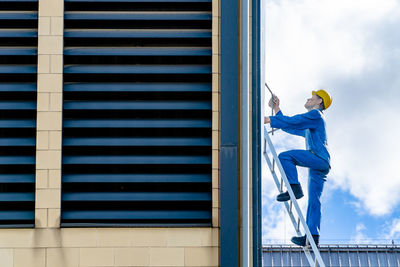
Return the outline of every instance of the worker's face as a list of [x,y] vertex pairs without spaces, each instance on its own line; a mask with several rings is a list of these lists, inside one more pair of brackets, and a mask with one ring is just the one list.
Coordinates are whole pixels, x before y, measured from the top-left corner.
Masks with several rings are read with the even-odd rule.
[[321,99],[316,96],[318,95],[312,95],[312,97],[308,99],[307,100],[307,101],[304,106],[307,110],[310,110],[316,108],[314,107],[319,107],[319,106],[322,101]]

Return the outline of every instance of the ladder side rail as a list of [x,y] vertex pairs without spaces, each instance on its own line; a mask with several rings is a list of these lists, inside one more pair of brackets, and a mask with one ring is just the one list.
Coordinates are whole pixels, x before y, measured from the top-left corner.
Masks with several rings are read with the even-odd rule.
[[266,139],[272,155],[282,176],[284,182],[287,188],[287,190],[289,194],[297,213],[301,222],[309,243],[310,244],[316,258],[321,267],[325,267],[324,263],[310,231],[307,225],[303,215],[294,195],[293,190],[292,190],[286,175],[281,164],[277,154],[275,150],[271,140],[268,134],[268,132],[265,126],[264,127],[264,138]]
[[[279,179],[278,177],[276,173],[277,172],[272,171],[272,164],[270,159],[267,153],[263,153],[265,154],[265,158],[270,169],[274,180],[276,185],[279,191],[280,185]],[[301,234],[301,233],[297,226],[297,222],[293,214],[290,210],[290,208],[288,202],[284,202],[285,206],[294,227],[299,237]]]
[[[279,191],[280,185],[279,179],[273,168],[273,164],[270,159],[265,149],[264,152],[264,156],[268,165],[276,185]],[[298,226],[298,224],[293,214],[290,210],[290,208],[288,202],[284,202],[284,203],[286,210],[298,236],[301,236],[302,234]],[[310,266],[313,266],[314,262],[314,260],[309,250],[305,247],[303,249]]]

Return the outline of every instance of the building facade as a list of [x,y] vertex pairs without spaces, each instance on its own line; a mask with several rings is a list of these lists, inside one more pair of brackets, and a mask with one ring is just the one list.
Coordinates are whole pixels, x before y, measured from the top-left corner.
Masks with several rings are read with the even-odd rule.
[[[161,266],[241,266],[242,248],[240,165],[241,148],[239,124],[241,111],[240,8],[238,1],[211,0],[0,0],[0,96],[0,168],[1,202],[0,219],[0,266],[6,267]],[[259,213],[260,166],[256,163],[261,148],[258,139],[261,126],[251,126],[253,135],[250,152],[256,164],[251,166],[252,188],[250,198],[252,211],[250,228],[252,265],[259,266],[261,259]],[[257,41],[250,45],[253,77],[249,85],[259,84]],[[252,90],[249,117],[260,117],[258,90]],[[259,16],[252,16],[250,28],[258,27]],[[257,15],[259,0],[250,7]],[[251,38],[259,38],[257,30]]]

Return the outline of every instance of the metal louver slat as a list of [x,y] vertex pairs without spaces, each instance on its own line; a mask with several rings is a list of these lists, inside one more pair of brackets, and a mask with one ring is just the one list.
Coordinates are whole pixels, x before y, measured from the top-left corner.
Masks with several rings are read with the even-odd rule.
[[0,228],[12,228],[33,227],[35,219],[34,213],[35,207],[35,164],[36,142],[36,109],[37,51],[38,19],[38,0],[0,0],[0,7],[0,111],[1,115],[0,122],[0,195]]
[[13,30],[7,29],[2,29],[1,27],[0,32],[0,38],[34,38],[38,36],[37,31],[38,30],[22,29],[17,29]]
[[0,193],[0,202],[30,202],[34,201],[34,193]]
[[0,101],[0,110],[36,110],[36,102],[32,101]]
[[64,70],[62,184],[62,198],[61,225],[65,227],[94,226],[148,226],[153,225],[184,226],[211,226],[212,192],[211,166],[212,162],[212,107],[211,103],[212,91],[212,52],[211,41],[212,11],[211,0],[164,1],[158,0],[65,0],[64,33]]
[[[166,66],[162,65],[147,65],[143,66],[131,65],[98,65],[94,66],[84,65],[73,65],[69,66],[64,66],[64,73],[89,74],[211,74],[211,66],[184,65],[183,66],[171,65]],[[21,69],[21,71],[31,71],[27,66],[26,69]],[[0,74],[2,70],[0,67]]]
[[[35,157],[33,156],[0,156],[0,165],[34,165],[35,161]],[[3,168],[6,168],[6,166],[3,166]],[[21,166],[24,167],[26,166]]]
[[24,120],[19,119],[15,120],[0,120],[0,129],[8,129],[25,128],[36,128],[36,122],[33,118],[33,120]]
[[[211,110],[211,102],[203,102],[195,101],[189,102],[167,101],[169,102],[154,101],[150,102],[150,101],[145,102],[133,101],[128,102],[126,101],[113,102],[109,101],[70,101],[64,105],[64,110],[72,110],[70,109],[79,110]],[[35,108],[29,103],[10,103],[6,105],[10,107],[17,107],[26,109]],[[0,101],[0,109],[4,108]]]
[[[141,155],[139,156],[103,156],[98,155],[94,156],[64,156],[63,162],[65,165],[70,164],[82,165],[91,164],[91,165],[98,164],[106,165],[125,164],[133,165],[134,164],[159,165],[168,164],[175,164],[179,165],[188,164],[192,165],[211,164],[211,157],[207,156],[148,156]],[[29,161],[29,158],[25,159]],[[1,163],[1,157],[0,160]]]
[[[65,30],[64,37],[73,38],[112,38],[155,38],[159,39],[164,38],[174,38],[178,39],[189,38],[211,38],[212,36],[211,30],[178,30],[180,31],[172,30],[143,30],[129,29],[131,30],[122,29],[114,30],[116,29],[106,30],[108,29],[98,30],[83,30]],[[21,32],[21,36],[23,34],[27,36],[34,33],[25,32]],[[8,34],[0,31],[0,36],[3,34]]]
[[35,181],[35,176],[32,174],[0,174],[0,183],[34,183]]
[[31,224],[18,224],[12,222],[16,221],[30,221],[33,216],[34,218],[34,211],[0,211],[0,219],[3,223],[2,226],[5,227],[31,227]]
[[64,85],[64,91],[73,92],[73,91],[78,92],[211,92],[211,84],[207,83],[184,83],[186,84],[178,83],[89,83],[73,83]]
[[[186,13],[178,12],[66,12],[64,16],[66,20],[123,20],[127,21],[132,20],[139,20],[143,21],[150,20],[206,20],[211,20],[211,14],[208,12],[184,12]],[[0,18],[3,16],[0,12]],[[17,14],[14,15],[16,18]]]
[[3,147],[8,146],[12,147],[13,146],[35,146],[35,142],[36,142],[34,138],[0,138],[0,148]]
[[2,65],[4,64],[0,65],[0,74],[36,74],[36,66],[34,65],[29,66],[25,65]]
[[211,175],[203,174],[70,174],[63,176],[63,183],[90,183],[94,182],[99,183],[111,183],[115,182],[120,183],[211,183]]
[[202,48],[180,47],[175,48],[173,47],[148,47],[150,48],[142,47],[120,47],[116,48],[112,47],[86,48],[76,47],[78,48],[68,48],[63,51],[65,55],[89,56],[87,55],[110,56],[173,56],[211,56],[212,51],[208,48]]
[[[120,192],[116,193],[104,192],[97,192],[95,193],[91,192],[83,193],[67,193],[63,194],[63,201],[123,201],[211,201],[211,193],[198,193],[194,192],[188,193],[182,193],[170,192],[166,193],[148,192]],[[4,201],[1,194],[0,195],[0,201]],[[21,196],[21,198],[27,197],[29,196]]]
[[[211,142],[210,138],[146,138],[126,138],[120,137],[122,138],[64,138],[64,146],[210,146]],[[10,141],[0,139],[0,147],[2,143],[6,144]],[[12,142],[19,142],[20,140],[9,140]],[[21,140],[27,143],[31,140]]]
[[0,20],[37,20],[38,18],[37,12],[33,11],[34,12],[21,11],[23,12],[7,11],[0,11]]
[[[18,91],[23,92],[21,91],[30,92],[36,92],[36,83],[17,83],[1,84],[0,82],[0,92],[16,92]],[[36,51],[35,54],[33,55],[36,55]]]
[[21,56],[26,55],[35,55],[37,54],[37,50],[36,48],[12,47],[0,47],[0,55],[17,55]]
[[[64,121],[64,128],[126,128],[124,129],[131,128],[174,128],[178,129],[187,128],[202,128],[207,129],[211,128],[211,120],[133,120],[135,119],[129,120],[73,120],[69,119]],[[2,122],[0,120],[0,128]]]
[[[210,213],[206,211],[165,211],[161,210],[143,211],[118,211],[102,210],[98,211],[86,210],[80,211],[68,211],[63,214],[65,219],[78,219],[82,221],[90,219],[95,220],[110,220],[114,221],[119,220],[148,220],[152,221],[163,220],[183,220],[187,221],[192,220],[210,220],[211,218]],[[78,223],[76,224],[80,225],[83,223]],[[99,224],[98,222],[93,224]],[[68,225],[67,226],[74,225],[72,224]]]

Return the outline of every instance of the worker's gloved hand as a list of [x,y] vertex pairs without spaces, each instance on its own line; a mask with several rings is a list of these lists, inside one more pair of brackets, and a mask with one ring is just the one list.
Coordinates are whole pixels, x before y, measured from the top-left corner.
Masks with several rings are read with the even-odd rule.
[[278,108],[279,108],[279,104],[280,104],[279,98],[275,95],[273,95],[269,101],[268,106],[275,109]]

